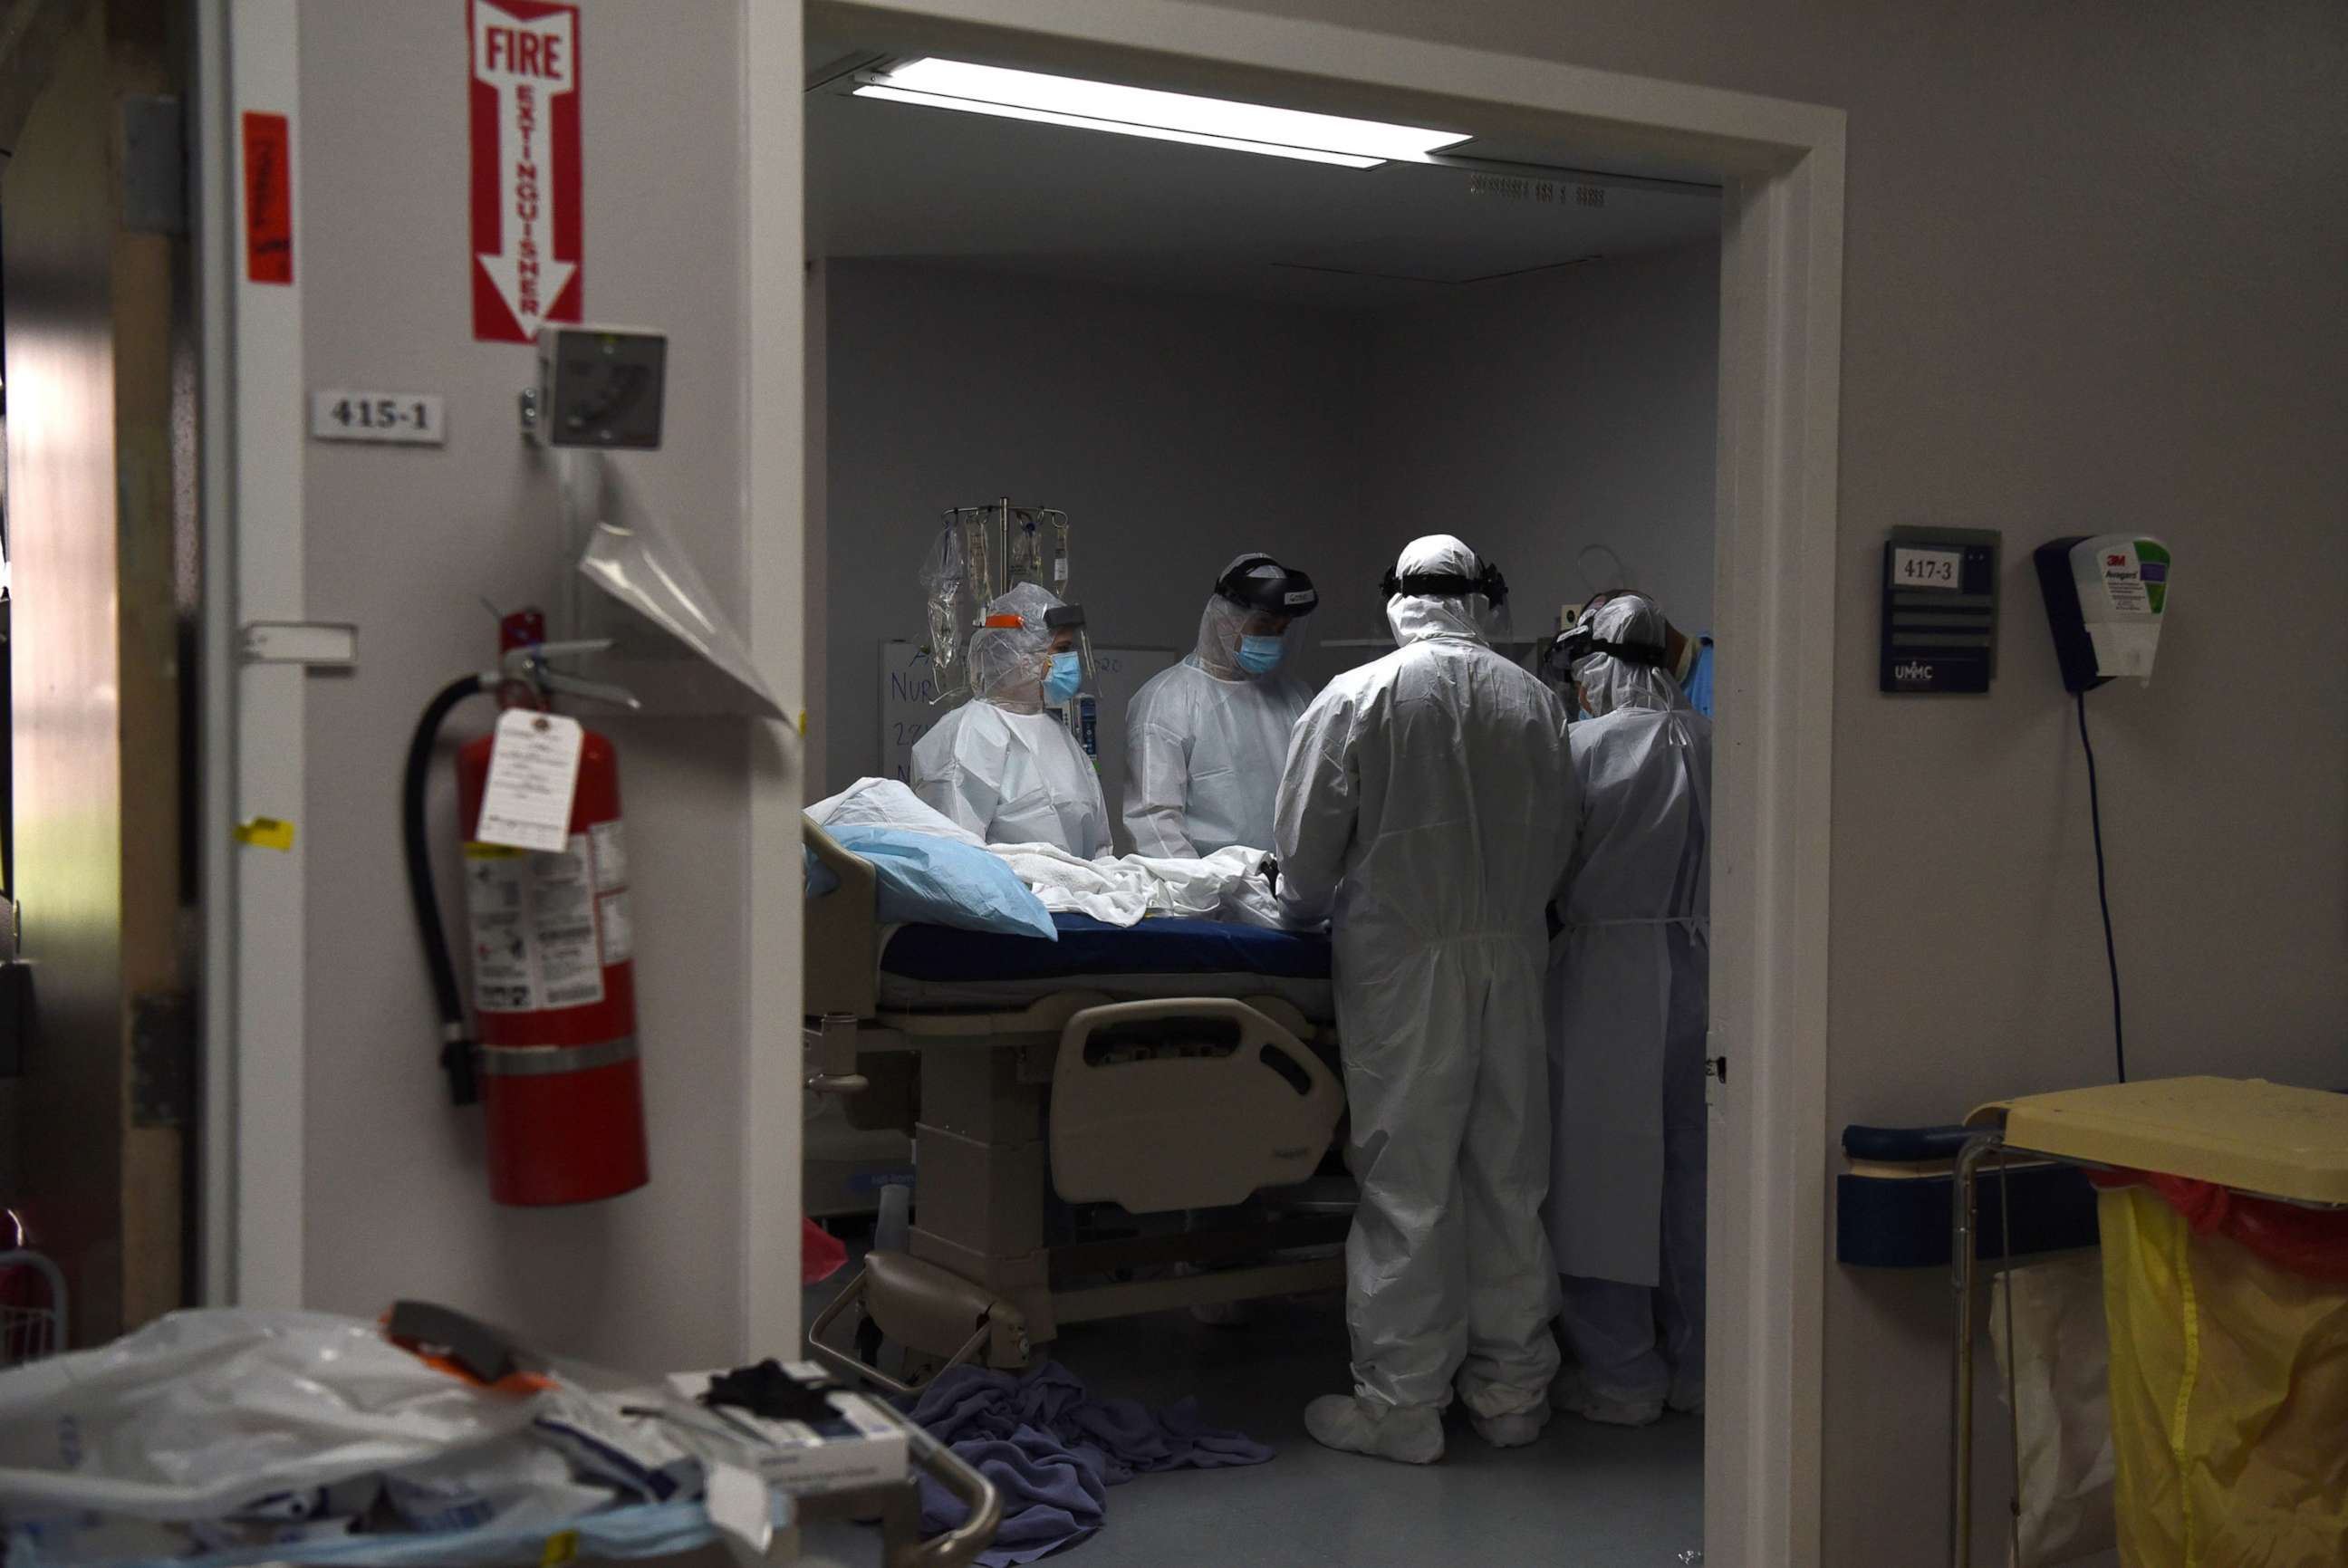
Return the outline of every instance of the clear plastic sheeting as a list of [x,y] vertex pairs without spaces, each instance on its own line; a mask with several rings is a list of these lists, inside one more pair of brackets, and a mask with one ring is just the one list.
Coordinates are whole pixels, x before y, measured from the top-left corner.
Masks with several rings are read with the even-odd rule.
[[[661,1384],[567,1361],[485,1388],[388,1340],[379,1324],[320,1313],[211,1309],[178,1312],[112,1344],[0,1373],[0,1510],[7,1563],[77,1564],[319,1563],[524,1563],[682,1550],[714,1538],[704,1491],[759,1462],[736,1432]],[[718,1522],[739,1540],[746,1522],[736,1506]]]
[[529,1425],[535,1401],[463,1384],[387,1341],[375,1326],[330,1315],[301,1312],[191,1311],[176,1313],[105,1346],[19,1367],[0,1377],[0,1506],[12,1519],[30,1511],[85,1510],[158,1521],[221,1517],[266,1494],[312,1491],[499,1439]]
[[2115,1544],[2114,1481],[2116,1466],[2108,1387],[2110,1348],[2105,1313],[2101,1259],[2092,1253],[2010,1269],[1998,1276],[1990,1318],[1993,1345],[2013,1392],[2020,1486],[2015,1568],[2054,1568],[2110,1551]]
[[[722,1537],[701,1501],[679,1501],[620,1509],[582,1518],[553,1531],[541,1526],[494,1523],[462,1532],[425,1535],[351,1535],[218,1551],[176,1561],[174,1568],[258,1568],[262,1563],[342,1568],[525,1568],[551,1562],[668,1560],[717,1542]],[[92,1568],[91,1560],[78,1549],[62,1554],[20,1542],[10,1553],[11,1568]],[[788,1512],[788,1501],[778,1496],[777,1512]]]
[[788,716],[757,670],[746,642],[728,620],[685,548],[661,521],[630,498],[621,475],[613,470],[601,490],[602,514],[587,530],[577,573],[635,618],[601,617],[582,629],[613,641],[611,653],[596,656],[591,674],[629,687],[650,716],[733,714],[787,721]]

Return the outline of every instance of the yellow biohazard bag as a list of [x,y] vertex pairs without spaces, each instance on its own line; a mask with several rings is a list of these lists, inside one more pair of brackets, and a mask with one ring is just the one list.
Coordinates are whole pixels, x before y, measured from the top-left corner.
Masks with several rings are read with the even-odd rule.
[[2130,1568],[2342,1568],[2348,1563],[2348,1287],[2281,1266],[2226,1234],[2198,1234],[2182,1213],[2146,1186],[2106,1189],[2099,1197],[2106,1307],[2110,1340],[2111,1419],[2116,1460],[2116,1511],[2121,1561]]

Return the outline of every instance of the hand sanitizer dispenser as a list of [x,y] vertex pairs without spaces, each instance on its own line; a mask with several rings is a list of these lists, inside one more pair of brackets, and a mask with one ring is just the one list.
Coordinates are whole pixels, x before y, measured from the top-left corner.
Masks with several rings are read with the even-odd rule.
[[2157,539],[2116,533],[2053,540],[2036,548],[2035,559],[2065,689],[2082,693],[2122,676],[2149,682],[2166,604],[2171,562],[2170,551]]

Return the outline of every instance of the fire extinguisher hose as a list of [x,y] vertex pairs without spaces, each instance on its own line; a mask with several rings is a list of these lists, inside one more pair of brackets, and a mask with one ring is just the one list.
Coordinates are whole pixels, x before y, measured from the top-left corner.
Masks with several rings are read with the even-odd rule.
[[451,683],[437,694],[420,715],[407,750],[403,780],[403,830],[407,872],[417,925],[428,968],[441,1026],[440,1064],[448,1078],[451,1103],[461,1106],[478,1102],[474,1049],[433,881],[426,825],[426,794],[433,752],[440,728],[454,707],[485,689],[480,676],[473,674]]

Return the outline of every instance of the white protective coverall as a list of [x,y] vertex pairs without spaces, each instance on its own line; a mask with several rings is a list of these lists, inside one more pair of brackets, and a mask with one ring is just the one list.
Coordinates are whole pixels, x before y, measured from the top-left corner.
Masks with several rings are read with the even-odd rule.
[[[1216,593],[1202,613],[1196,648],[1180,662],[1152,677],[1132,698],[1127,713],[1128,774],[1121,813],[1137,854],[1160,858],[1200,858],[1233,845],[1269,850],[1272,844],[1274,799],[1293,727],[1312,699],[1310,689],[1283,665],[1262,676],[1250,676],[1237,662],[1238,641],[1254,611]],[[1292,658],[1300,621],[1291,621],[1284,634]]]
[[1044,615],[1061,602],[1037,584],[1022,583],[986,605],[987,616],[1020,615],[1019,627],[983,627],[973,633],[968,655],[973,699],[949,714],[916,743],[912,755],[912,788],[922,801],[990,843],[1046,843],[1089,860],[1112,852],[1109,817],[1095,765],[1058,716],[1044,709],[1042,684],[1052,638]]
[[[1307,1427],[1324,1444],[1424,1462],[1443,1449],[1438,1413],[1457,1386],[1487,1439],[1520,1443],[1537,1434],[1559,1356],[1548,1326],[1558,1298],[1540,1211],[1550,1176],[1548,1072],[1540,1008],[1547,903],[1565,865],[1578,807],[1561,704],[1538,679],[1488,646],[1484,594],[1429,598],[1403,593],[1386,605],[1399,650],[1330,682],[1298,725],[1278,796],[1277,846],[1283,905],[1298,919],[1333,913],[1335,997],[1352,1121],[1349,1162],[1362,1191],[1347,1244],[1347,1307],[1356,1396],[1314,1401]],[[1477,573],[1476,556],[1456,538],[1434,535],[1404,551],[1397,573]]]
[[[1572,725],[1569,739],[1580,784],[1579,834],[1558,903],[1565,926],[1551,946],[1550,1025],[1556,1113],[1549,1226],[1563,1280],[1565,1343],[1579,1365],[1560,1395],[1596,1418],[1634,1425],[1673,1408],[1702,1408],[1706,1124],[1702,1069],[1707,1023],[1711,727],[1666,671],[1598,652],[1576,661],[1572,672],[1591,717]],[[1652,601],[1630,594],[1605,602],[1592,614],[1600,641],[1661,647],[1665,622]]]

